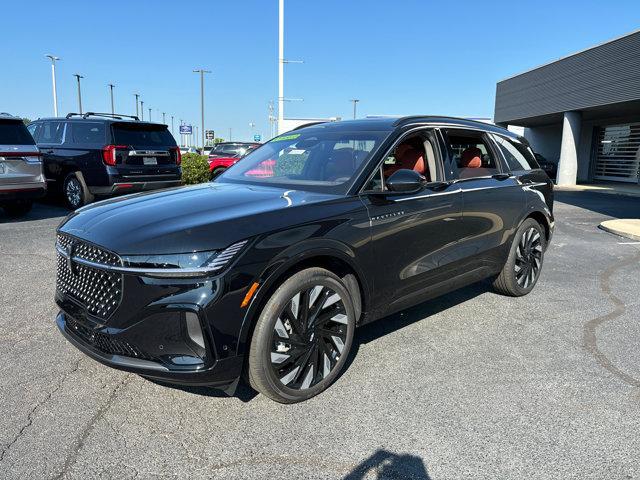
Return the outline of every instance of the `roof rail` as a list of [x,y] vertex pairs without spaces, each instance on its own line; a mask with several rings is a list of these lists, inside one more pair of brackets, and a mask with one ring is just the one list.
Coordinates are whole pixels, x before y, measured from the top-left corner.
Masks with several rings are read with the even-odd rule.
[[81,116],[84,120],[90,116],[96,116],[112,118],[118,119],[129,118],[139,122],[139,118],[137,116],[133,115],[116,114],[96,112],[87,112],[83,114],[79,113],[70,113],[66,115],[66,119],[76,116]]

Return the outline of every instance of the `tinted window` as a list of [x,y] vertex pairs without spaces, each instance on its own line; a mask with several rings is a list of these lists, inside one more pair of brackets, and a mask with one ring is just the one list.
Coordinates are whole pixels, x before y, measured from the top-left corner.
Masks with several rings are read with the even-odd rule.
[[387,136],[387,132],[369,132],[325,131],[321,129],[311,130],[285,134],[275,138],[247,155],[243,160],[237,163],[220,176],[217,181],[237,181],[249,183],[270,184],[287,187],[340,193],[346,190],[346,185],[364,165],[372,152]]
[[488,144],[484,135],[480,132],[476,132],[460,130],[448,130],[446,134],[447,143],[454,173],[459,178],[469,178],[489,176],[499,173],[498,165]]
[[166,126],[162,125],[151,125],[137,124],[132,122],[125,124],[113,124],[112,128],[113,134],[113,143],[117,145],[137,146],[146,147],[158,147],[175,146],[176,142]]
[[38,136],[38,140],[40,143],[57,144],[61,144],[63,140],[64,130],[65,123],[60,121],[47,121],[42,123]]
[[93,144],[105,144],[105,124],[97,122],[75,122],[71,124],[72,138],[74,143]]
[[523,170],[529,170],[539,168],[534,156],[530,149],[524,145],[499,136],[493,136],[500,149],[510,170],[514,171]]
[[27,126],[28,133],[29,132],[33,139],[37,142],[37,136],[38,124],[36,123],[32,123]]
[[18,120],[0,120],[0,145],[34,145],[35,143],[23,122]]

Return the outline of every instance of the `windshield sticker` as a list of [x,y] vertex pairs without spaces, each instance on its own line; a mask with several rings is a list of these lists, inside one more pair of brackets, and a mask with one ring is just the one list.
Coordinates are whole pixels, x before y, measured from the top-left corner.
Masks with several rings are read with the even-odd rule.
[[299,137],[301,135],[299,134],[292,134],[290,135],[286,135],[274,138],[272,141],[284,141],[293,140]]
[[307,152],[303,149],[293,149],[288,152],[288,153],[292,155],[301,155]]

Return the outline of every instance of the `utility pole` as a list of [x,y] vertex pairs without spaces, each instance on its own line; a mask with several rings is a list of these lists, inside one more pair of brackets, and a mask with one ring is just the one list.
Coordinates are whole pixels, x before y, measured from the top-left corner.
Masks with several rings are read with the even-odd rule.
[[351,99],[350,102],[353,102],[353,119],[356,119],[357,117],[356,113],[357,111],[357,103],[361,100],[359,99]]
[[140,102],[141,112],[141,120],[144,121],[144,101],[141,100]]
[[81,114],[83,113],[82,108],[81,91],[80,80],[85,77],[79,74],[73,74],[74,77],[76,77],[77,81],[78,98],[79,112]]
[[136,117],[139,117],[139,99],[140,95],[141,94],[137,93],[132,94],[135,96],[136,104]]
[[205,124],[204,105],[204,74],[212,72],[207,70],[201,69],[196,69],[192,72],[200,74],[200,79],[201,101],[201,116],[202,144],[204,145],[205,140],[204,135],[205,137],[205,129],[204,122]]
[[114,101],[113,90],[115,86],[114,84],[108,84],[108,86],[110,89],[111,108],[111,111],[112,115],[115,114],[114,105]]
[[54,116],[57,117],[58,115],[57,92],[56,83],[55,62],[61,58],[51,54],[46,54],[45,57],[51,59],[52,78],[53,100],[54,112]]

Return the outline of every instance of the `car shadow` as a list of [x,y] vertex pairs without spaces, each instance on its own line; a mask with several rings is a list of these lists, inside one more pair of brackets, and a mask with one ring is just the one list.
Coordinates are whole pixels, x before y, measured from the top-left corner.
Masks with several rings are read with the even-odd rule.
[[344,476],[342,480],[358,480],[368,478],[385,479],[394,478],[412,480],[431,480],[423,461],[420,457],[408,454],[397,454],[383,449],[379,449],[370,456],[355,467],[351,472]]
[[355,331],[353,342],[348,358],[340,376],[348,369],[355,358],[361,345],[371,342],[379,338],[399,330],[407,326],[472,299],[484,293],[492,291],[489,281],[485,280],[451,292],[439,297],[427,301],[399,312],[359,327]]
[[5,223],[19,223],[27,221],[43,220],[51,218],[62,218],[67,216],[71,211],[63,205],[59,199],[47,196],[35,202],[31,210],[25,215],[18,217],[12,217],[6,214],[4,210],[0,207],[0,224]]
[[570,191],[554,191],[554,201],[567,204],[615,218],[638,218],[640,215],[640,198],[628,196],[594,192]]
[[245,403],[249,402],[258,395],[258,392],[253,389],[243,381],[240,381],[234,393],[230,395],[223,390],[205,386],[191,386],[175,384],[145,377],[141,377],[143,379],[155,384],[192,394],[212,398],[224,398],[235,397]]

